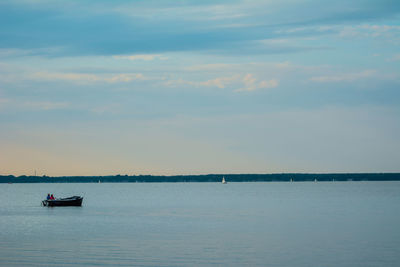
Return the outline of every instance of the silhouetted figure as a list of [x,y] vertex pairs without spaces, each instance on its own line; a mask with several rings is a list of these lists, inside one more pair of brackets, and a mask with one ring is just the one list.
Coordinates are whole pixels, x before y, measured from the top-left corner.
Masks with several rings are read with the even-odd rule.
[[50,194],[47,195],[47,200],[50,200],[51,198]]

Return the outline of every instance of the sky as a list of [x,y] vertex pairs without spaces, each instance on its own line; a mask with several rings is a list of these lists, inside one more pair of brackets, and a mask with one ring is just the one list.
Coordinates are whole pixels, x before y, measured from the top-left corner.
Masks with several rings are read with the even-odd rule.
[[152,174],[156,175],[230,173],[333,172],[400,172],[400,0],[279,1],[235,0],[91,1],[5,0],[0,2],[0,174],[29,175],[75,175]]

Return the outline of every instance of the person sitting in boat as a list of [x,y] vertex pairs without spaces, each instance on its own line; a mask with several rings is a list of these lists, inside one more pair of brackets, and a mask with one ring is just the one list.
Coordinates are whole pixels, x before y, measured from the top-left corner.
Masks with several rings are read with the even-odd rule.
[[47,195],[47,200],[50,200],[51,198],[50,194]]
[[54,194],[51,194],[50,199],[53,200],[55,199],[53,195]]

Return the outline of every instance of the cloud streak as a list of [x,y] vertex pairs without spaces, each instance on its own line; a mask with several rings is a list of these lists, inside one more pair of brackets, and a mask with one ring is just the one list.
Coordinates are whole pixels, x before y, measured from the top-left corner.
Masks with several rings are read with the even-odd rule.
[[318,76],[310,78],[311,81],[316,82],[324,83],[333,82],[351,82],[356,81],[361,79],[365,79],[373,77],[376,73],[376,71],[374,70],[366,70],[361,72],[355,73],[345,73],[333,75],[322,76]]
[[225,77],[219,77],[211,79],[204,81],[190,81],[181,79],[175,80],[170,80],[165,82],[164,85],[170,87],[179,87],[183,86],[198,87],[218,88],[220,89],[240,87],[238,89],[234,89],[235,92],[243,92],[245,91],[249,92],[261,89],[274,88],[278,86],[280,82],[276,79],[266,80],[261,80],[256,78],[253,74],[249,73],[244,75],[236,75]]
[[235,90],[237,92],[247,91],[249,92],[254,91],[260,89],[274,88],[277,87],[279,83],[278,80],[274,79],[273,79],[266,81],[267,80],[260,81],[255,78],[252,74],[247,74],[243,77],[242,81],[245,87]]
[[138,80],[144,80],[145,78],[143,74],[139,73],[126,73],[110,75],[103,75],[80,73],[66,73],[44,72],[37,72],[30,75],[29,78],[39,81],[57,81],[57,80],[74,82],[83,83],[96,83],[100,82],[113,83],[126,83]]
[[116,55],[112,57],[115,59],[121,59],[130,60],[132,61],[137,60],[152,61],[156,59],[165,60],[166,60],[169,58],[167,57],[156,54],[138,54],[136,55]]
[[[158,54],[166,52],[203,51],[230,53],[236,53],[250,46],[246,53],[279,53],[304,51],[304,47],[294,45],[281,48],[274,46],[255,46],[254,42],[273,38],[277,39],[326,34],[330,31],[308,31],[307,27],[321,27],[333,25],[353,24],[396,15],[400,12],[400,5],[393,1],[341,1],[325,5],[316,2],[284,4],[259,1],[222,1],[198,3],[194,1],[160,3],[151,1],[127,3],[118,1],[114,2],[102,2],[38,1],[33,4],[28,1],[3,1],[0,5],[0,48],[33,51],[49,56],[57,56],[90,54],[95,55],[133,55],[125,57],[132,60],[154,60]],[[371,25],[371,30],[380,31],[388,31],[390,26]],[[316,8],[319,11],[310,15],[309,10]]]

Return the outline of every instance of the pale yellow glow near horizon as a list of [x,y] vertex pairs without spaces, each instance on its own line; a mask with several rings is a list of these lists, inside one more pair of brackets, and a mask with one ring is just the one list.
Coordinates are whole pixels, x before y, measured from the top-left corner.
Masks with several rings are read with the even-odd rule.
[[225,173],[243,173],[250,169],[257,170],[257,165],[237,153],[225,150],[222,146],[213,145],[201,140],[193,140],[166,134],[161,135],[157,134],[122,134],[116,135],[107,131],[99,132],[95,135],[73,132],[57,131],[33,132],[25,133],[16,140],[6,143],[0,143],[2,150],[0,157],[0,175],[34,175],[35,171],[38,176],[62,176],[66,175],[81,176],[126,175],[171,175],[194,174]]
[[[23,129],[16,126],[8,128],[6,132],[0,132],[0,175],[33,175],[35,171],[39,175],[57,176],[72,175],[144,175],[148,174],[161,175],[178,175],[235,173],[330,172],[398,172],[398,155],[400,148],[392,132],[375,130],[394,125],[391,121],[397,119],[386,116],[386,110],[356,109],[342,109],[330,108],[313,111],[301,111],[269,113],[258,115],[250,115],[200,118],[182,117],[154,120],[128,120],[81,123],[66,125],[60,123],[51,125],[26,125]],[[380,156],[383,152],[386,156],[385,160]],[[380,120],[385,116],[385,121]]]

